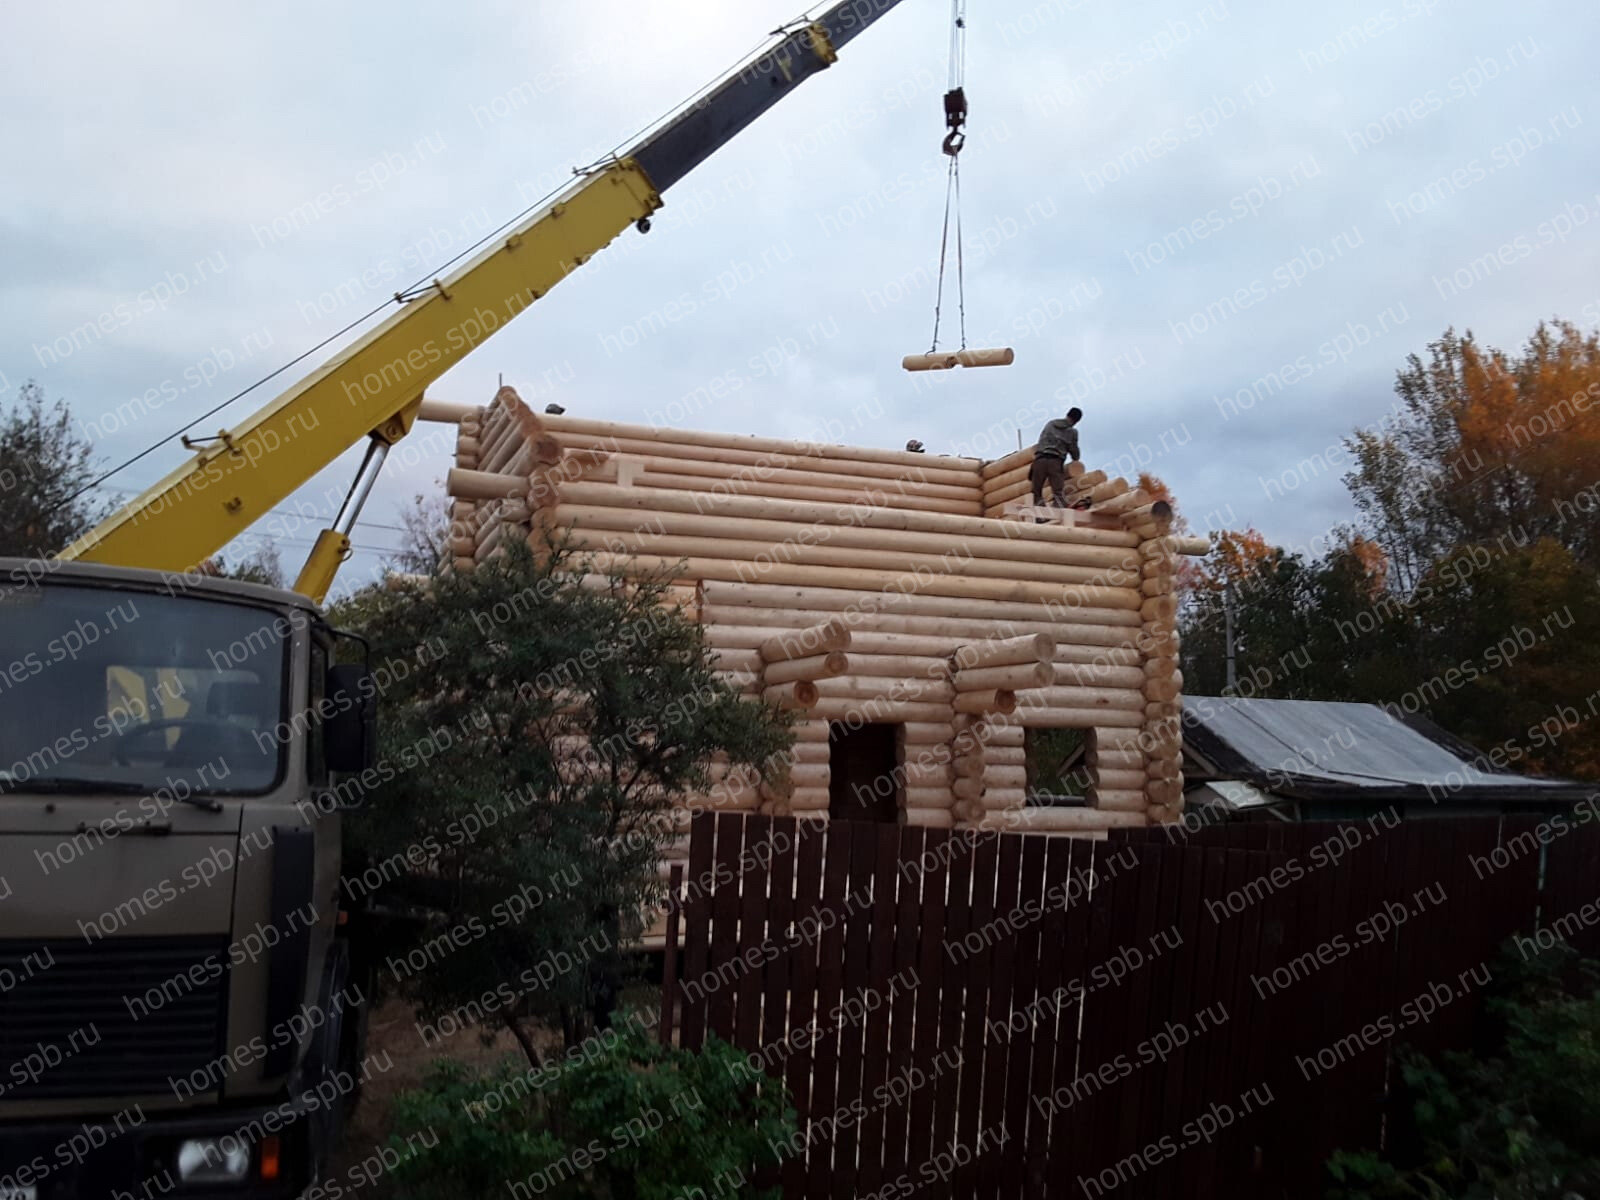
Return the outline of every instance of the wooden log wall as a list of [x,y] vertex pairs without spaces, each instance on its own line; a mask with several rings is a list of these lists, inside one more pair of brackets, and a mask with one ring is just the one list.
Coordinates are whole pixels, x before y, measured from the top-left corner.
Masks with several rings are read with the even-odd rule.
[[[1086,507],[1071,513],[1028,508],[1031,447],[993,462],[533,414],[508,387],[490,405],[435,415],[460,422],[455,468],[450,474],[452,567],[468,571],[520,539],[541,547],[552,532],[591,555],[596,571],[672,574],[672,598],[703,624],[721,676],[745,695],[800,713],[796,746],[777,782],[760,783],[749,773],[727,771],[691,806],[787,815],[829,811],[829,724],[896,723],[903,743],[895,787],[903,823],[942,828],[997,828],[1099,837],[1115,827],[1175,820],[1183,808],[1174,574],[1179,556],[1206,552],[1205,540],[1171,535],[1171,507],[1123,481],[1072,463],[1068,490]],[[1028,807],[1024,739],[1027,727],[1087,729],[1086,763],[1094,780],[1087,807]]]

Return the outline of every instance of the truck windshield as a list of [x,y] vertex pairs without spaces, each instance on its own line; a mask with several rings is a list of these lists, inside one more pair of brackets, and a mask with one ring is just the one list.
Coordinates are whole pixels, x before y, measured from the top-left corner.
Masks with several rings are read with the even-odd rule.
[[0,592],[0,793],[101,790],[214,794],[262,792],[276,784],[284,750],[279,738],[289,629],[286,617],[267,608],[147,592],[49,584]]

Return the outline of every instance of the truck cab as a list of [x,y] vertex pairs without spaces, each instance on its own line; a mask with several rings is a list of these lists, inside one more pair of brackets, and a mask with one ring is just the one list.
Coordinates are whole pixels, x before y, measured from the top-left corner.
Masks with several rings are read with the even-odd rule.
[[357,1086],[366,1001],[339,898],[340,808],[333,782],[372,763],[373,701],[365,666],[334,665],[337,634],[303,594],[230,580],[92,564],[0,559],[0,1200],[48,1200],[68,1196],[294,1195],[311,1182]]

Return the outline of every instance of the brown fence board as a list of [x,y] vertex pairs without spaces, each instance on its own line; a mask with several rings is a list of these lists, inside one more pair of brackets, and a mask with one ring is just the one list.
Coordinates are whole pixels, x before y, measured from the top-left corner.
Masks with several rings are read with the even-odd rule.
[[[855,1195],[1285,1198],[1319,1194],[1328,1152],[1377,1144],[1392,1056],[1399,1044],[1440,1048],[1471,1044],[1483,1005],[1471,972],[1497,954],[1509,933],[1587,937],[1600,861],[1600,824],[1561,829],[1546,818],[1237,826],[1131,831],[1106,842],[706,814],[692,819],[689,875],[682,880],[682,952],[664,954],[663,1014],[677,1009],[681,1044],[694,1047],[715,1031],[785,1078],[804,1126],[778,1176],[790,1200]],[[1246,1093],[1266,1087],[1274,1098],[1265,1111],[1245,1114]],[[1224,1126],[1202,1135],[1198,1121],[1220,1115]],[[1199,1012],[1227,1019],[1202,1031]]]

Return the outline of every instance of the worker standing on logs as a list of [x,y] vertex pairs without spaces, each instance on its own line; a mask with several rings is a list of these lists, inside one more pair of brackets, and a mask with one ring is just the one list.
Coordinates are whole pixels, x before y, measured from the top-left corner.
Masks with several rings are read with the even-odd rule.
[[1034,507],[1043,504],[1043,489],[1047,483],[1052,491],[1052,505],[1059,508],[1066,507],[1065,492],[1065,465],[1067,461],[1078,462],[1080,457],[1077,425],[1082,416],[1081,410],[1073,406],[1063,418],[1053,419],[1046,423],[1038,437],[1029,477]]

